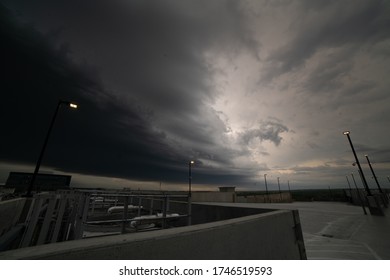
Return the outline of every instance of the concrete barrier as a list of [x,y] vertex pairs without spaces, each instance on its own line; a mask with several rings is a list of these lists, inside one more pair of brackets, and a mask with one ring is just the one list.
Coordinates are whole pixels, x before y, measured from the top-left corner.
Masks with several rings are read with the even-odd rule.
[[260,194],[252,195],[254,194],[244,195],[238,195],[234,192],[192,192],[192,202],[229,202],[234,203],[232,202],[243,203],[277,203],[292,202],[292,197],[290,192],[286,192],[265,194]]
[[277,193],[265,194],[249,195],[237,196],[235,202],[240,203],[284,203],[286,202],[291,203],[292,201],[292,197],[290,192],[283,192],[281,193]]
[[192,193],[192,201],[195,202],[235,202],[236,193],[232,192],[202,192],[198,191]]
[[[156,259],[306,259],[306,255],[303,240],[302,231],[300,225],[298,212],[294,210],[271,210],[267,212],[225,220],[148,232],[143,232],[70,241],[25,248],[0,253],[0,259],[143,259],[147,260]],[[213,214],[208,219],[213,220],[224,215],[220,213],[232,213],[236,210],[242,213],[246,213],[265,210],[251,208],[229,207],[221,207],[218,214]],[[211,207],[215,210],[220,206],[202,205],[196,205],[197,209],[203,208],[203,213],[210,213]]]

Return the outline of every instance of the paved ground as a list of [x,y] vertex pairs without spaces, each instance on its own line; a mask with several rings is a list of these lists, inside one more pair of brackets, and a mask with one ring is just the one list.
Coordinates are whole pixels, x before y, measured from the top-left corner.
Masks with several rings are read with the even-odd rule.
[[284,209],[298,209],[300,217],[308,259],[317,260],[333,259],[342,260],[370,260],[379,259],[390,260],[390,209],[385,209],[386,216],[371,216],[368,210],[368,215],[365,215],[361,207],[349,205],[347,203],[327,202],[293,202],[295,203],[266,204],[262,203],[244,204],[228,204],[237,206],[263,208]]

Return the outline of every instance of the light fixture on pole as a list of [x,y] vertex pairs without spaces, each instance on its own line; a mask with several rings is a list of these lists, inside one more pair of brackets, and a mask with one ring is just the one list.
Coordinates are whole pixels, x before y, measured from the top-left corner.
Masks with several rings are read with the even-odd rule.
[[190,198],[192,195],[191,185],[192,181],[192,173],[191,168],[194,163],[195,163],[193,160],[189,161],[189,190],[188,194]]
[[352,195],[352,190],[347,174],[346,177],[350,191],[350,201],[352,204],[353,200]]
[[282,196],[281,192],[279,178],[281,177],[277,177],[279,191],[280,197],[281,202],[282,200]]
[[360,173],[361,174],[364,187],[367,193],[367,195],[372,196],[371,192],[368,186],[367,182],[365,178],[357,156],[353,145],[350,136],[350,132],[348,131],[344,131],[343,134],[347,136],[349,142],[353,153],[355,158],[356,163],[358,166]]
[[265,185],[266,189],[267,200],[269,201],[269,195],[268,191],[267,182],[266,178],[267,174],[264,174]]
[[188,164],[189,170],[189,181],[188,198],[188,225],[191,225],[192,223],[192,191],[191,187],[192,179],[192,173],[191,168],[194,163],[195,163],[192,159]]
[[289,180],[287,181],[288,185],[288,188],[290,193],[291,193],[290,184],[289,185]]
[[38,174],[43,157],[48,141],[56,119],[58,114],[59,108],[60,110],[61,105],[66,105],[71,108],[73,109],[77,109],[78,105],[69,101],[59,100],[48,130],[46,135],[45,140],[43,145],[33,174],[28,188],[26,196],[31,198],[32,194],[32,189],[33,191],[35,181]]
[[366,158],[368,163],[374,179],[377,185],[378,189],[380,192],[381,193],[383,194],[383,192],[377,179],[376,175],[369,159],[368,155],[365,155]]
[[346,177],[350,191],[352,191],[352,189],[347,175]]
[[354,182],[355,187],[357,192],[357,195],[359,199],[361,205],[363,209],[365,215],[367,215],[366,209],[365,208],[363,198],[362,200],[361,195],[356,183],[353,173],[351,173],[352,178]]
[[288,183],[288,187],[290,199],[290,202],[292,202],[292,195],[290,187],[289,180],[286,182]]

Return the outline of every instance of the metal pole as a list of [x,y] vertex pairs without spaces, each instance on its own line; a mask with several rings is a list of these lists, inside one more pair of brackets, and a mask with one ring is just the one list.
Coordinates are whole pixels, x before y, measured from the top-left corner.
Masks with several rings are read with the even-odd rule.
[[267,182],[266,178],[267,174],[264,174],[265,185],[266,189],[266,193],[268,202],[270,202],[269,199],[269,195],[268,191]]
[[142,201],[142,197],[140,196],[138,196],[138,209],[137,216],[140,217],[141,215]]
[[279,177],[277,177],[279,191],[280,197],[281,202],[282,200],[282,195],[280,187]]
[[[389,198],[389,193],[387,189],[386,193]],[[388,175],[387,178],[390,184],[390,179]]]
[[358,168],[358,173],[363,185],[364,185],[364,183],[363,179],[362,174]]
[[352,190],[347,174],[346,177],[349,187],[350,190],[352,191]]
[[351,133],[347,131],[343,134],[346,135],[350,144],[351,148],[355,158],[356,164],[357,164],[362,177],[363,184],[366,191],[369,196],[372,196],[371,192],[369,188],[363,172],[359,161],[357,156],[353,145],[349,134]]
[[195,162],[191,160],[190,162],[189,160],[189,182],[188,199],[188,225],[191,225],[192,223],[192,191],[191,187],[192,179],[191,165]]
[[360,201],[360,203],[363,209],[365,215],[367,215],[366,208],[365,210],[364,203],[361,197],[360,192],[357,186],[353,173],[351,173],[351,175],[353,179],[356,189],[358,197]]
[[328,186],[330,195],[330,200],[334,201],[332,200],[334,200],[333,197],[331,190],[331,188],[332,187]]
[[38,160],[36,164],[35,169],[29,184],[26,195],[27,197],[31,197],[32,196],[32,192],[40,167],[46,147],[52,131],[61,104],[66,104],[73,108],[79,107],[75,104],[68,101],[59,100],[54,114],[47,132],[44,143],[41,150]]
[[163,218],[162,221],[162,225],[163,229],[165,229],[167,225],[166,223],[167,211],[167,203],[168,205],[167,195],[165,195],[163,201],[163,207],[162,211],[163,209],[162,218]]
[[188,196],[190,197],[192,196],[191,183],[192,176],[191,171],[191,167],[192,161],[190,161],[189,164],[189,191]]
[[124,199],[124,211],[122,217],[122,228],[121,232],[122,234],[126,233],[126,228],[128,213],[128,196],[125,196]]
[[290,193],[291,193],[290,184],[289,183],[289,179],[288,182],[288,188]]
[[151,197],[150,202],[150,210],[149,214],[152,215],[153,213],[153,207],[154,201],[154,197]]
[[347,174],[346,177],[350,191],[351,201],[352,203],[352,190]]
[[48,130],[46,135],[45,140],[40,153],[38,160],[36,164],[35,169],[30,182],[27,192],[26,196],[29,197],[33,196],[32,195],[32,190],[34,186],[35,181],[40,168],[41,163],[43,158],[44,153],[53,127],[60,107],[63,102],[61,101],[59,101],[56,108],[55,112],[52,119]]
[[381,193],[383,194],[383,192],[378,181],[372,166],[370,161],[368,157],[368,155],[365,155],[366,158],[369,165],[371,171],[373,175],[375,181],[380,192]]

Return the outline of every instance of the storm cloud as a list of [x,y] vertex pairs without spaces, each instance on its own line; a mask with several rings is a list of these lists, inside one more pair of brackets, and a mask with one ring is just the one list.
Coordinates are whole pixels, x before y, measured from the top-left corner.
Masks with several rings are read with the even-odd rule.
[[272,142],[277,146],[281,144],[282,138],[280,134],[284,132],[288,132],[288,128],[279,122],[275,121],[269,121],[262,121],[257,129],[251,129],[244,132],[240,134],[240,139],[244,144],[249,145],[250,141],[254,139],[257,139],[261,141],[265,141],[267,140]]
[[[235,185],[253,187],[266,172],[303,186],[334,184],[341,187],[345,182],[345,172],[349,173],[351,157],[343,131],[348,129],[361,154],[368,152],[378,163],[378,175],[384,179],[390,167],[388,137],[389,74],[390,8],[386,1],[249,1],[183,1],[175,0],[153,1],[96,0],[68,1],[62,0],[48,1],[1,0],[1,33],[5,43],[1,45],[2,62],[2,78],[1,126],[5,136],[1,140],[0,160],[3,164],[33,166],[36,160],[52,115],[59,99],[67,99],[79,103],[79,110],[61,109],[43,161],[46,170],[147,181],[187,182],[188,160],[196,160],[197,182],[204,185]],[[2,169],[2,179],[11,170]]]

